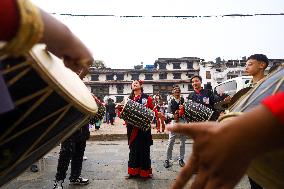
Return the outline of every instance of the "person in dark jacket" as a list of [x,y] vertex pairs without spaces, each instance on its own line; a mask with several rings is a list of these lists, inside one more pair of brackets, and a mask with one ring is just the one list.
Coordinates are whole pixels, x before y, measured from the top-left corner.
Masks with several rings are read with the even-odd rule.
[[107,103],[106,106],[106,112],[109,117],[109,122],[110,120],[111,125],[114,125],[114,120],[116,116],[116,112],[115,107],[116,106],[112,99],[110,98],[109,98]]
[[188,99],[193,101],[204,105],[213,110],[214,112],[210,119],[211,120],[217,120],[219,116],[219,112],[215,110],[214,105],[217,101],[215,98],[213,93],[212,90],[205,89],[201,86],[202,82],[202,78],[198,75],[194,75],[190,80],[194,90],[193,92],[189,94]]

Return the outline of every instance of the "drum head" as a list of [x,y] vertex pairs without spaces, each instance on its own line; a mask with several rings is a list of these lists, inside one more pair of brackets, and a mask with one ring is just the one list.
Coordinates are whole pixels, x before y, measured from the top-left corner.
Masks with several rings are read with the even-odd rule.
[[62,60],[61,60],[52,54],[45,50],[45,45],[35,45],[30,52],[30,54],[36,63],[31,65],[41,74],[43,79],[52,87],[65,98],[68,98],[68,101],[74,102],[75,106],[84,112],[88,114],[95,114],[98,110],[97,105],[91,93],[83,82],[76,73],[66,67],[65,66]]

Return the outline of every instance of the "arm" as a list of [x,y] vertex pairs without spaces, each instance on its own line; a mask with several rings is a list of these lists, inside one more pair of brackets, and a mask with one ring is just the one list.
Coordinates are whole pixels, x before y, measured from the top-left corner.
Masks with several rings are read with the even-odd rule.
[[66,66],[79,74],[82,79],[88,72],[88,67],[92,64],[93,60],[92,54],[86,46],[82,42],[82,41],[73,34],[68,27],[63,24],[49,14],[42,10],[40,10],[44,24],[45,29],[44,31],[43,38],[40,40],[47,45],[48,50],[60,58],[63,58],[64,62]]
[[158,111],[154,106],[153,101],[152,103],[152,98],[149,96],[147,100],[147,107],[151,109],[155,112],[155,116],[158,117],[160,117],[160,112],[158,112]]
[[245,113],[237,118],[219,123],[213,122],[195,123],[190,124],[190,127],[186,124],[168,128],[169,131],[185,134],[193,138],[194,142],[193,148],[193,152],[187,164],[182,170],[172,188],[182,188],[191,177],[194,170],[198,170],[198,173],[192,185],[192,188],[197,189],[206,188],[210,189],[219,188],[232,188],[235,186],[245,173],[252,159],[267,152],[284,147],[284,127],[266,107],[261,104],[249,112]]
[[7,55],[18,56],[29,51],[32,46],[40,41],[47,45],[48,50],[60,58],[63,58],[65,66],[71,69],[75,72],[82,78],[88,73],[88,67],[92,64],[93,60],[92,54],[88,49],[66,26],[44,11],[38,8],[28,1],[2,0],[0,3],[0,23],[1,27],[0,34],[0,40],[7,42],[0,50],[0,55]]

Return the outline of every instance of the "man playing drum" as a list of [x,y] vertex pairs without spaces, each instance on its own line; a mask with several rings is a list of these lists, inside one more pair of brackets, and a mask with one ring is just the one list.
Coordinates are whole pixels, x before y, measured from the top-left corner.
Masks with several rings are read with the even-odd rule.
[[[255,54],[248,57],[246,64],[245,70],[247,74],[253,76],[253,77],[250,83],[250,87],[252,87],[256,85],[258,83],[265,78],[265,76],[264,72],[267,67],[269,63],[269,61],[266,55],[260,54]],[[249,177],[249,181],[251,186],[251,189],[261,189],[262,187],[257,184],[254,180]]]
[[[180,122],[182,123],[186,123],[186,120],[184,114],[184,98],[180,96],[181,91],[179,86],[174,84],[173,89],[173,95],[168,104],[167,115],[168,116],[172,119],[172,124],[175,124]],[[173,132],[169,132],[169,138],[168,140],[166,154],[167,152],[167,158],[164,163],[164,167],[167,168],[171,167],[170,160],[172,157],[172,152],[176,137],[180,137],[180,149],[179,164],[182,168],[185,164],[184,162],[185,146],[186,136],[182,134],[177,134]]]
[[[196,75],[190,79],[190,80],[194,90],[194,92],[189,94],[188,99],[198,103],[202,104],[211,109],[214,110],[214,104],[215,104],[217,100],[214,97],[214,95],[212,91],[207,89],[203,89],[201,85],[202,83],[202,79],[200,76]],[[210,120],[217,120],[219,116],[219,113],[216,111],[214,111],[213,115],[212,115]]]

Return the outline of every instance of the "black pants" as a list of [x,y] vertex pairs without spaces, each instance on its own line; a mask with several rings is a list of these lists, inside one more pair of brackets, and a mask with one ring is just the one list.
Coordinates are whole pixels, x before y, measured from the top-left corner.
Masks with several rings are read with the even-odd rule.
[[143,170],[147,170],[151,168],[150,150],[150,145],[145,145],[139,146],[139,141],[133,141],[135,142],[131,145],[129,147],[130,150],[129,155],[128,167],[135,168],[140,168]]
[[[143,170],[147,170],[151,168],[150,149],[150,147],[153,143],[151,136],[151,131],[149,130],[145,132],[139,130],[137,136],[131,145],[130,143],[129,146],[129,156],[128,167],[133,168],[140,168]],[[131,127],[127,127],[128,140],[130,140],[130,138],[132,131]]]
[[70,161],[71,159],[71,174],[69,178],[70,179],[74,179],[78,178],[81,174],[83,158],[86,145],[86,140],[76,141],[69,139],[68,139],[62,143],[61,146],[58,162],[57,170],[56,177],[55,175],[56,180],[64,180],[66,177],[66,172],[67,172]]

